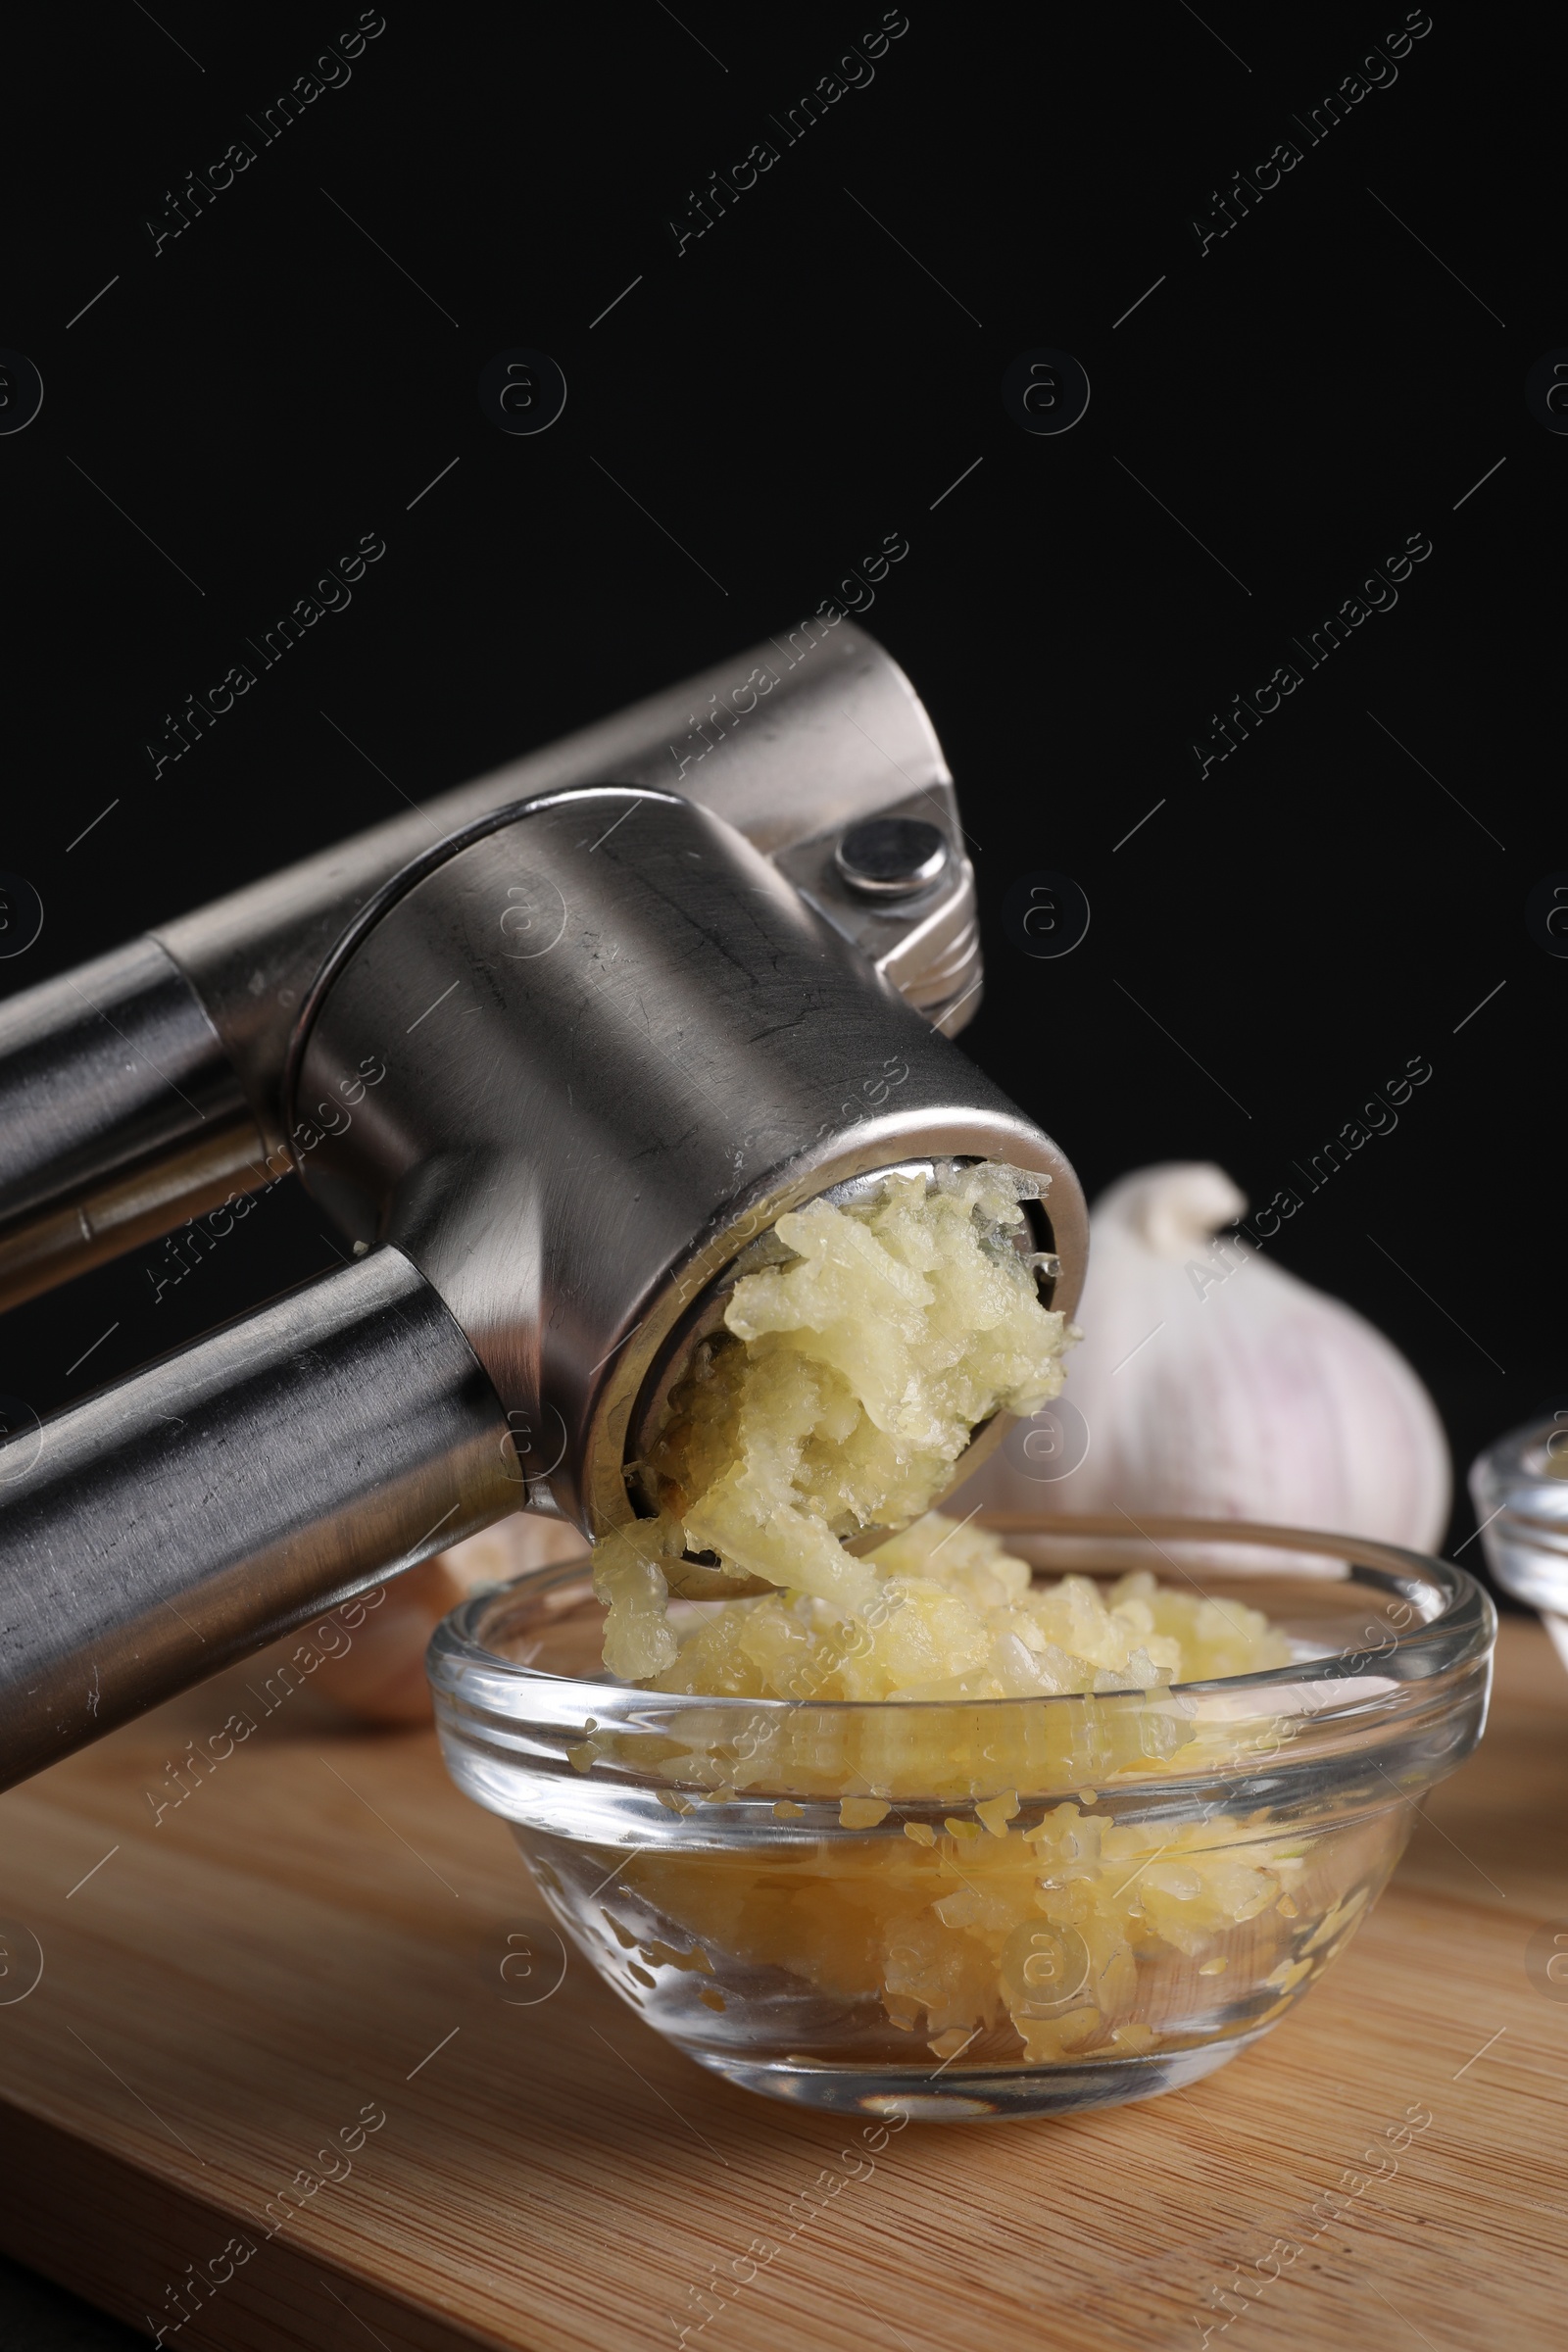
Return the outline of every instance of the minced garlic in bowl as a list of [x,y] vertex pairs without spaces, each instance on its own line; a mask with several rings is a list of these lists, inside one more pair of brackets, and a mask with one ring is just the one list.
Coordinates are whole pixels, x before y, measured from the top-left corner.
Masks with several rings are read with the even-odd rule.
[[[1051,1519],[1000,1532],[929,1511],[979,1421],[1054,1396],[1072,1331],[1039,1300],[1009,1172],[970,1168],[892,1181],[850,1209],[819,1201],[778,1223],[784,1261],[736,1282],[720,1338],[702,1347],[642,1466],[651,1515],[594,1552],[465,1604],[437,1630],[429,1664],[444,1750],[459,1785],[510,1820],[552,1912],[620,1995],[702,2063],[748,2086],[808,2105],[947,2117],[1040,2114],[1147,2095],[1206,2074],[1282,2016],[1358,1926],[1407,1838],[1413,1797],[1468,1754],[1483,1723],[1494,1613],[1463,1570],[1351,1538],[1193,1522]],[[773,1589],[701,1602],[667,1598],[664,1575],[685,1552]],[[862,1556],[845,1544],[901,1523]]]
[[[978,1530],[918,1529],[927,1588],[983,1631],[992,1611],[1020,1608],[1102,1688],[1029,1696],[837,1698],[810,1694],[817,1672],[865,1674],[834,1630],[804,1624],[799,1668],[748,1660],[747,1672],[795,1684],[796,1697],[638,1689],[608,1675],[600,1657],[605,1620],[586,1558],[546,1568],[466,1603],[438,1628],[428,1659],[444,1754],[461,1788],[509,1820],[553,1916],[617,1993],[702,2064],[759,2091],[831,2109],[951,2117],[1044,2114],[1149,2095],[1196,2080],[1273,2026],[1346,1946],[1398,1858],[1423,1791],[1465,1759],[1483,1725],[1495,1613],[1464,1570],[1347,1537],[1158,1519],[1130,1532],[1054,1516],[976,1555]],[[821,1603],[673,1603],[669,1623],[695,1656],[726,1617],[817,1616]],[[1125,1668],[1140,1649],[1162,1679],[1126,1689]],[[1250,1644],[1290,1662],[1235,1672]]]

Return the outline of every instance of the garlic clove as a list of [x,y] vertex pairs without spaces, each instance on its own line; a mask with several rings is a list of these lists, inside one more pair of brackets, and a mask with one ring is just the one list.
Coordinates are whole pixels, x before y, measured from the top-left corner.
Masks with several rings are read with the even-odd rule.
[[521,1511],[386,1583],[384,1599],[351,1636],[348,1650],[329,1660],[318,1681],[325,1696],[361,1722],[392,1726],[429,1723],[434,1712],[423,1660],[433,1629],[448,1611],[484,1586],[507,1581],[534,1568],[587,1553],[586,1542],[573,1526],[542,1515]]
[[321,1677],[322,1691],[337,1705],[361,1721],[392,1727],[429,1722],[433,1709],[422,1657],[435,1624],[466,1595],[466,1586],[448,1568],[448,1555],[437,1555],[386,1584],[385,1598],[352,1635],[349,1650],[329,1662]]
[[1436,1409],[1414,1371],[1383,1336],[1352,1308],[1295,1278],[1250,1245],[1219,1231],[1246,1212],[1246,1199],[1223,1169],[1208,1163],[1175,1163],[1135,1172],[1109,1188],[1093,1210],[1091,1263],[1077,1317],[1085,1336],[1066,1360],[1066,1396],[1089,1425],[1089,1452],[1070,1474],[1050,1480],[1029,1476],[1018,1449],[1004,1446],[945,1508],[957,1515],[983,1499],[996,1507],[1059,1511],[1148,1510],[1312,1527],[1431,1549],[1446,1525],[1451,1484],[1447,1447]]

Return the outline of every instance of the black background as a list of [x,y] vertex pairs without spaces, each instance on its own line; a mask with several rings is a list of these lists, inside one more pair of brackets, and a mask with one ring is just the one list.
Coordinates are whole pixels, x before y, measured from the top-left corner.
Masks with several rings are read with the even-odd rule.
[[[1562,539],[1548,536],[1568,449],[1526,412],[1526,369],[1567,338],[1558,270],[1531,267],[1534,226],[1551,219],[1559,54],[1441,7],[1396,73],[1315,146],[1292,125],[1405,11],[967,11],[919,6],[860,86],[791,146],[773,122],[883,19],[881,9],[404,11],[271,145],[247,125],[358,12],[208,12],[38,13],[12,63],[5,195],[12,258],[0,334],[43,372],[38,419],[0,447],[12,598],[1,862],[42,894],[44,931],[0,976],[14,991],[792,624],[892,531],[910,543],[865,618],[926,701],[958,781],[987,928],[988,995],[963,1045],[1061,1141],[1092,1195],[1125,1168],[1166,1157],[1217,1158],[1260,1203],[1415,1055],[1435,1072],[1402,1113],[1284,1228],[1278,1259],[1371,1315],[1421,1370],[1446,1414],[1458,1473],[1491,1438],[1568,1397],[1558,1345],[1552,1027],[1568,973],[1526,936],[1529,889],[1567,860],[1553,719]],[[317,1215],[290,1183],[155,1310],[143,1250],[0,1320],[0,1385],[45,1410],[334,1260]],[[144,746],[367,531],[388,546],[353,595],[181,760],[156,775]],[[1415,532],[1434,553],[1236,755],[1200,778],[1189,743]],[[1000,922],[1009,884],[1045,867],[1076,877],[1094,907],[1089,937],[1062,961],[1025,957]],[[562,419],[538,438],[495,430],[475,393],[485,361],[517,345],[553,354],[569,385]],[[1061,437],[1026,435],[1003,410],[1003,371],[1037,345],[1076,354],[1094,387],[1087,415]],[[1287,136],[1303,160],[1203,255],[1188,222]],[[145,221],[241,136],[257,160],[157,255]],[[682,253],[667,223],[763,137],[779,161]],[[89,1371],[64,1371],[110,1322]]]

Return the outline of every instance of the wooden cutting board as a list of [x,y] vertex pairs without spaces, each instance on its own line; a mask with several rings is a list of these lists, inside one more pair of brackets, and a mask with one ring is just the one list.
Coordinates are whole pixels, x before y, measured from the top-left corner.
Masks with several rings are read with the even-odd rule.
[[[653,2347],[772,2352],[784,2341],[845,2352],[1181,2347],[1266,2342],[1271,2348],[1560,2346],[1568,2211],[1568,2003],[1532,1984],[1526,1950],[1542,1927],[1568,1929],[1568,1678],[1536,1625],[1504,1624],[1493,1723],[1479,1756],[1432,1796],[1394,1886],[1330,1977],[1272,2036],[1200,2086],[1146,2104],[1053,2122],[909,2127],[853,2180],[837,2160],[858,2129],[756,2099],[702,2074],[652,2034],[572,1957],[565,1970],[506,1829],[455,1792],[428,1733],[351,1733],[307,1687],[156,1826],[145,1790],[167,1791],[165,1764],[224,1721],[240,1678],[222,1678],[1,1799],[0,2243],[111,2311],[191,2348]],[[1302,2243],[1309,2208],[1416,2102],[1433,2116],[1388,2176],[1287,2265],[1274,2242]],[[365,2132],[345,2174],[305,2195],[325,2147]],[[232,2273],[175,2332],[178,2281]],[[791,2233],[791,2201],[816,2187],[823,2211]],[[235,2268],[237,2233],[259,2249]]]

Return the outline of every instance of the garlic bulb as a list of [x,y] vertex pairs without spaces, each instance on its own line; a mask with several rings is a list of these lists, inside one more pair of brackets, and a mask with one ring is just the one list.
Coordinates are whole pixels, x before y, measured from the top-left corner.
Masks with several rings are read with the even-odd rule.
[[1218,1231],[1246,1213],[1246,1199],[1220,1167],[1175,1162],[1136,1172],[1111,1186],[1093,1209],[1091,1266],[1076,1318],[1086,1335],[1067,1359],[1066,1398],[1087,1423],[1088,1450],[1066,1476],[1030,1476],[1027,1451],[1008,1444],[944,1507],[954,1514],[974,1503],[1046,1511],[1161,1511],[1319,1528],[1429,1549],[1441,1539],[1448,1513],[1451,1470],[1437,1409],[1413,1371],[1389,1342],[1354,1310],[1288,1274],[1252,1246]]

